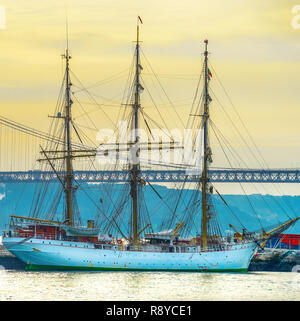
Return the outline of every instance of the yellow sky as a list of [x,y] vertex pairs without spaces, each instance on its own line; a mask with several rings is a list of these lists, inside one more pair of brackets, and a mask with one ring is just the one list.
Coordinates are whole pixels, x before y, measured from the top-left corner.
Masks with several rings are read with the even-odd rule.
[[[0,30],[0,115],[10,118],[41,130],[47,129],[47,116],[54,109],[62,78],[62,60],[60,56],[65,48],[65,28],[66,10],[68,15],[70,46],[73,58],[71,62],[72,69],[84,84],[88,86],[128,68],[132,60],[137,15],[141,16],[144,22],[141,28],[141,34],[143,50],[164,87],[182,117],[187,117],[200,70],[204,39],[209,38],[210,60],[213,66],[257,144],[271,167],[300,167],[299,133],[300,105],[300,29],[293,29],[291,23],[293,16],[291,9],[298,3],[288,0],[215,0],[211,1],[193,0],[68,0],[53,0],[47,3],[36,0],[2,0],[0,4],[6,9],[6,30]],[[107,86],[94,88],[93,92],[99,103],[105,103],[103,97],[120,102],[126,77]],[[162,105],[162,114],[171,121],[170,128],[178,126],[179,122],[174,115],[168,115],[173,110]],[[211,84],[226,107],[232,108],[218,86],[214,75]],[[212,113],[219,127],[227,125],[218,109],[212,103]],[[97,115],[99,128],[109,125]]]

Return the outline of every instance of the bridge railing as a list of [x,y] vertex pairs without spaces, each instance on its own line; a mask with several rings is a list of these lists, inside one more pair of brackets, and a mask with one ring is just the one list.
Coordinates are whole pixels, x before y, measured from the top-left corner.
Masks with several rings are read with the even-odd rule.
[[[300,183],[300,170],[274,169],[270,170],[240,169],[233,170],[229,169],[215,169],[209,171],[209,177],[212,182],[241,183]],[[142,178],[143,178],[150,182],[162,182],[166,183],[171,182],[195,182],[199,181],[200,177],[196,175],[192,175],[183,170],[145,170],[141,172]],[[14,183],[31,182],[35,183],[45,181],[53,182],[57,181],[56,175],[52,172],[40,171],[15,171],[11,172],[0,172],[0,183]],[[75,180],[81,182],[89,182],[93,183],[98,182],[127,182],[130,177],[130,173],[123,171],[75,171],[74,176]]]

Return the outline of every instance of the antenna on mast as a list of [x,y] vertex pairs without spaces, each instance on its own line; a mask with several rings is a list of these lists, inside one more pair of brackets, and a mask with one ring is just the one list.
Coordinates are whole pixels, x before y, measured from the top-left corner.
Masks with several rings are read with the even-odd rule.
[[66,38],[67,46],[67,50],[69,50],[69,41],[68,26],[68,16],[66,16]]
[[66,34],[66,48],[68,52],[69,48],[69,32],[68,28],[69,30],[68,26],[69,22],[68,21],[68,13],[67,8],[65,8],[66,22],[65,26]]
[[143,22],[140,16],[137,16],[137,44],[139,44],[139,25],[140,23],[143,24]]

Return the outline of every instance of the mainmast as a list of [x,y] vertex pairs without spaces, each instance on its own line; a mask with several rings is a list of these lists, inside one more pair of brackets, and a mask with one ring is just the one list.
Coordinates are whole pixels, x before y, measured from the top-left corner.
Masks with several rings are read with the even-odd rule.
[[211,154],[210,149],[208,145],[208,131],[209,109],[209,104],[210,100],[208,90],[208,53],[207,49],[208,45],[208,40],[205,40],[204,65],[204,71],[205,75],[204,80],[204,102],[203,125],[203,142],[204,148],[203,163],[203,167],[201,180],[202,198],[202,248],[205,252],[207,248],[207,236],[208,214],[208,208],[209,206],[207,201],[208,191],[208,184],[209,180],[208,175],[208,164]]
[[[138,150],[134,149],[136,153],[132,158],[133,163],[131,170],[131,186],[132,208],[132,218],[133,240],[133,247],[137,246],[138,240],[138,189],[140,168]],[[136,54],[136,66],[135,87],[135,91],[133,109],[133,125],[134,143],[137,147],[139,141],[138,130],[139,123],[139,119],[140,99],[140,87],[141,89],[140,80],[140,70],[142,69],[140,63],[140,53],[139,51],[140,47],[139,42],[140,44],[139,37],[139,18],[138,16],[137,29]]]
[[69,62],[71,58],[68,47],[67,45],[66,53],[62,56],[66,61],[66,87],[65,91],[66,93],[65,118],[64,116],[65,122],[65,141],[66,147],[65,164],[66,168],[65,185],[66,210],[66,220],[71,227],[73,224],[73,217],[72,200],[73,178],[72,158],[71,141],[71,132],[70,127],[71,119],[71,109],[72,101],[70,95],[70,89],[71,87],[69,66]]

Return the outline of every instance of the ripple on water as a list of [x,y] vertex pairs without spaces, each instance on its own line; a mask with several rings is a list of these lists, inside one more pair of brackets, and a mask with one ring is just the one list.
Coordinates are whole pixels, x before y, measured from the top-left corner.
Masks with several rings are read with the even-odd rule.
[[190,273],[140,272],[46,272],[25,272],[0,270],[0,300],[28,300],[55,301],[74,300],[79,301],[90,300],[113,301],[119,300],[130,301],[146,300],[159,301],[173,301],[201,300],[216,301],[223,300],[238,301],[249,300],[253,301],[262,300],[272,300],[291,301],[300,300],[300,273],[270,272],[228,273]]

